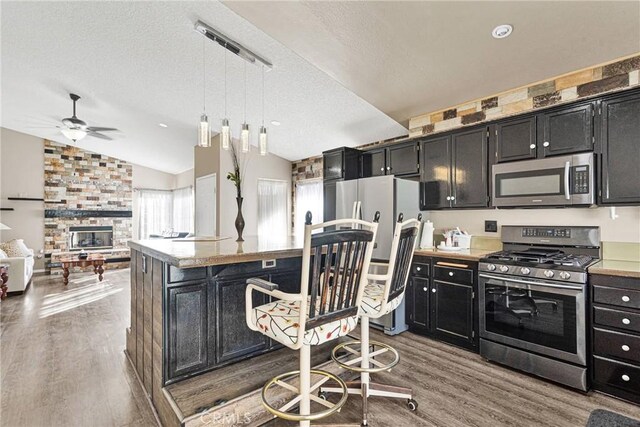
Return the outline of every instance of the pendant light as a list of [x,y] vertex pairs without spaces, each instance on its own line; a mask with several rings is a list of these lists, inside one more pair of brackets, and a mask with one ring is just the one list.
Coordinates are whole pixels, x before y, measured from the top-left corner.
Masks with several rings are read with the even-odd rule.
[[222,119],[221,132],[221,145],[224,150],[229,150],[231,141],[231,136],[229,122],[227,114],[227,66],[226,62],[227,54],[227,50],[225,47],[224,52],[224,117],[226,117]]
[[206,114],[206,69],[205,46],[205,41],[203,37],[202,51],[203,55],[203,112],[201,116],[198,128],[198,145],[201,147],[211,147],[210,128],[208,118]]
[[259,147],[260,155],[264,156],[268,153],[267,140],[267,130],[264,124],[264,110],[265,102],[264,79],[264,65],[262,68],[262,126],[260,127],[259,140]]
[[249,147],[249,126],[246,121],[246,116],[247,94],[247,80],[246,61],[244,64],[244,122],[241,129],[241,151],[244,153],[248,153],[250,148]]

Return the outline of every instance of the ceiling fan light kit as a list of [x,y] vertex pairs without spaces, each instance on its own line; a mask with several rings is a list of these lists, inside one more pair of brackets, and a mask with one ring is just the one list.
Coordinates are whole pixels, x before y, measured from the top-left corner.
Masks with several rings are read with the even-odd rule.
[[75,142],[80,140],[84,138],[87,134],[87,132],[81,129],[77,128],[63,128],[62,130],[61,128],[61,133],[67,138]]
[[75,142],[80,140],[87,136],[91,136],[102,139],[109,140],[112,138],[99,132],[115,131],[119,130],[115,128],[99,127],[89,127],[84,121],[77,118],[76,113],[76,103],[81,97],[72,93],[69,96],[73,103],[73,113],[72,117],[62,119],[62,124],[65,126],[59,128],[61,132],[66,138]]

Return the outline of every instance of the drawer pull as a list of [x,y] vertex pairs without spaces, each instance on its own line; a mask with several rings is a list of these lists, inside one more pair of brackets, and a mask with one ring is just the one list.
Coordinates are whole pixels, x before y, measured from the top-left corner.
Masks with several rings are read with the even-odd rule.
[[623,298],[621,298],[623,302],[629,302],[630,300],[629,296],[625,296],[627,295],[623,296],[621,297]]
[[423,287],[423,291],[427,292],[428,290],[428,288],[427,287]]
[[626,318],[623,318],[622,321],[623,324],[628,325],[631,323],[630,319]]
[[631,348],[627,345],[622,345],[621,347],[623,351],[628,352],[630,349]]
[[448,276],[452,276],[451,277],[455,274],[452,272],[447,273],[450,275]]
[[627,382],[630,381],[630,377],[628,375],[624,374],[621,377],[623,381]]

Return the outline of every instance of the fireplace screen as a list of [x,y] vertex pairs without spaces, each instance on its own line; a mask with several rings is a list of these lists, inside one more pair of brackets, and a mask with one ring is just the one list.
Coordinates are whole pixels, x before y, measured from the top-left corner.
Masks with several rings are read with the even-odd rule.
[[113,228],[110,226],[78,226],[69,228],[70,241],[69,250],[101,249],[108,249],[113,247]]

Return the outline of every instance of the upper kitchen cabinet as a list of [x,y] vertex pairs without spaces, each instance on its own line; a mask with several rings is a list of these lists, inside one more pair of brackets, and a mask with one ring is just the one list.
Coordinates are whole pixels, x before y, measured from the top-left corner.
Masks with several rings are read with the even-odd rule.
[[594,147],[594,137],[593,126],[594,106],[593,102],[581,103],[551,109],[535,114],[530,114],[498,121],[490,127],[495,141],[495,159],[498,163],[524,160],[592,151]]
[[360,151],[355,149],[344,147],[339,148],[323,152],[323,178],[325,181],[330,180],[343,180],[357,179],[359,176],[359,163]]
[[424,140],[421,145],[421,177],[420,206],[422,210],[429,210],[447,208],[458,208],[487,207],[489,202],[488,193],[488,142],[486,126],[479,126]]
[[362,177],[367,177],[383,175],[392,175],[406,177],[417,176],[419,173],[419,144],[415,141],[410,141],[385,148],[376,148],[362,152],[361,162]]
[[538,114],[538,129],[537,136],[538,141],[539,157],[545,157],[568,154],[579,152],[592,151],[594,143],[593,125],[594,107],[593,102],[575,105],[558,109],[554,109]]
[[599,130],[600,174],[600,203],[604,205],[629,204],[640,204],[640,91],[634,91],[628,93],[607,97],[602,100],[599,110]]
[[494,129],[496,153],[496,162],[504,162],[520,160],[535,159],[537,155],[536,144],[536,116],[519,117],[499,122],[494,125]]

